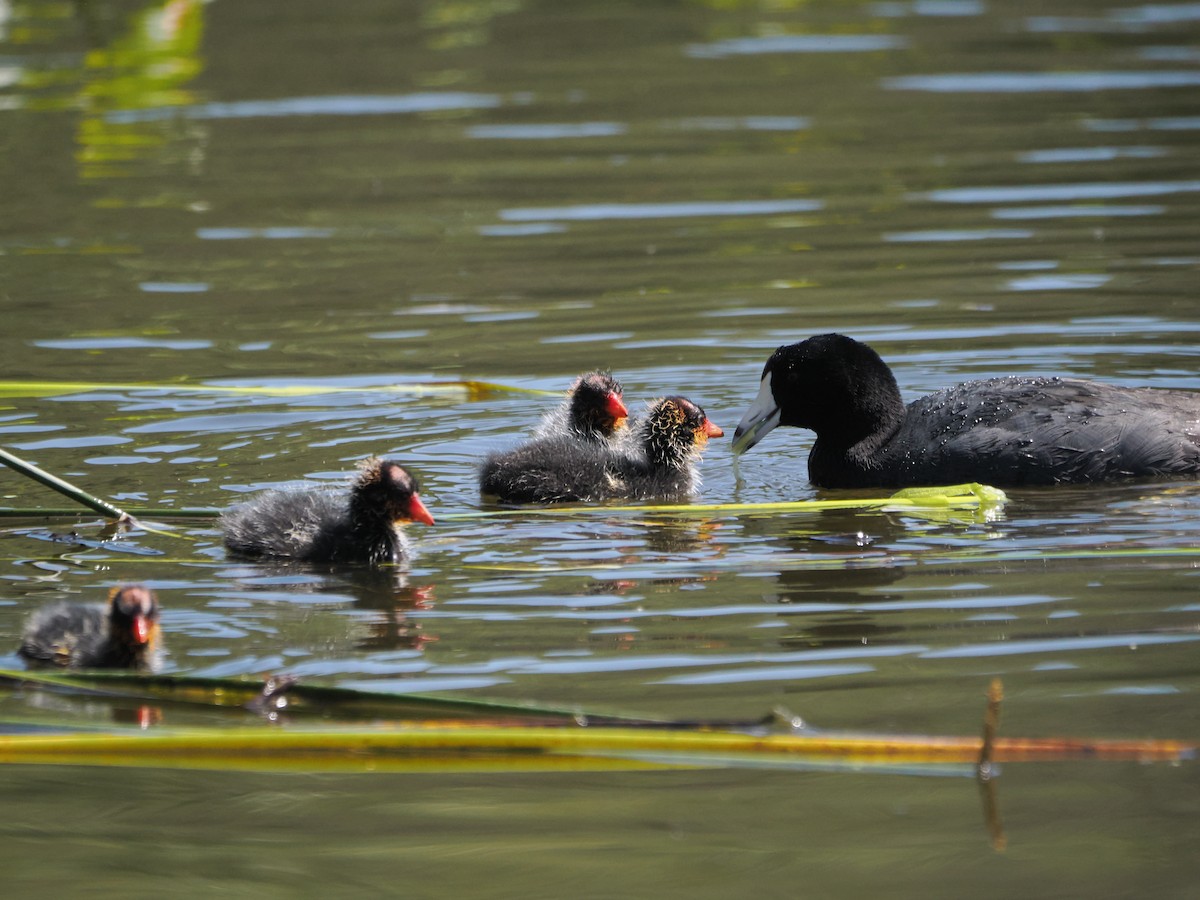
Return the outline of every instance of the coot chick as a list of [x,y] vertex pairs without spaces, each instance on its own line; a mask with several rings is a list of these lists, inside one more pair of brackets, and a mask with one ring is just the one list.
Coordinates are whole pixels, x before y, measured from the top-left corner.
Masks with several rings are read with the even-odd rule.
[[623,425],[629,413],[622,399],[622,385],[610,373],[597,371],[582,375],[573,383],[563,404],[545,417],[535,433],[537,438],[560,437],[573,437],[582,442],[597,444],[611,441]]
[[161,660],[158,600],[154,592],[140,585],[127,585],[110,590],[108,605],[89,605],[66,602],[55,603],[34,612],[27,623],[18,652],[32,667],[57,666],[67,668],[128,668],[155,672],[159,667]]
[[670,397],[653,404],[620,447],[587,445],[565,436],[537,439],[508,452],[489,454],[481,468],[481,493],[511,504],[594,501],[616,499],[677,498],[691,493],[699,482],[694,467],[709,437],[724,433],[707,419],[702,409],[682,397]]
[[708,419],[703,409],[684,397],[672,396],[653,403],[644,418],[635,423],[628,440],[634,452],[619,454],[615,467],[617,480],[621,485],[620,493],[612,495],[634,499],[682,499],[692,494],[699,486],[700,479],[696,467],[709,438],[723,436],[723,430]]
[[359,473],[347,491],[327,488],[266,491],[247,502],[227,510],[220,518],[228,550],[247,557],[279,557],[302,561],[376,564],[401,562],[409,553],[409,543],[396,523],[411,520],[433,525],[433,519],[419,497],[417,480],[397,462],[372,457],[359,463]]
[[999,378],[969,382],[923,397],[905,407],[891,370],[871,348],[842,334],[825,334],[776,350],[764,367],[759,393],[735,430],[734,452],[749,450],[777,425],[807,428],[817,433],[808,461],[810,482],[823,487],[899,486],[977,481],[1003,487],[1101,481],[1122,478],[1200,474],[1200,394],[1182,391],[1122,387],[1071,378]]

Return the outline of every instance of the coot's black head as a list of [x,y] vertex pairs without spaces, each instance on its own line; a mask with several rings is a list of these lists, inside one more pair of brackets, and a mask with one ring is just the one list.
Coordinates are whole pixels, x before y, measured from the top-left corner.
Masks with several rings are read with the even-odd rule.
[[657,402],[649,409],[645,424],[645,444],[647,453],[652,463],[672,468],[679,468],[700,455],[710,437],[720,437],[724,432],[708,419],[702,408],[685,398],[673,395]]
[[903,403],[892,372],[874,350],[862,343],[840,334],[823,334],[776,350],[764,366],[759,393],[736,428],[733,445],[734,452],[749,450],[778,425],[807,428],[838,443],[850,446],[883,427],[892,427],[903,415]]
[[157,641],[159,629],[158,623],[160,612],[158,600],[154,592],[144,586],[135,584],[120,586],[110,591],[110,632],[114,639],[134,651],[152,647]]
[[416,478],[396,461],[371,457],[359,463],[360,472],[352,490],[351,506],[355,513],[370,518],[384,518],[390,521],[417,521],[429,525],[435,524],[433,518],[419,497],[419,488]]
[[580,376],[572,387],[569,414],[570,426],[577,432],[586,436],[610,437],[623,425],[629,413],[622,400],[622,384],[607,372],[593,372]]

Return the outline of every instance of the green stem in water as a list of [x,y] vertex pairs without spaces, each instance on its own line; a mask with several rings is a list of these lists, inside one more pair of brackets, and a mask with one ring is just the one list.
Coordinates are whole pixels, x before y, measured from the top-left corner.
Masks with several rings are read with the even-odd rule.
[[105,516],[113,518],[120,522],[134,522],[133,517],[111,503],[88,494],[75,486],[0,448],[0,462],[19,472]]

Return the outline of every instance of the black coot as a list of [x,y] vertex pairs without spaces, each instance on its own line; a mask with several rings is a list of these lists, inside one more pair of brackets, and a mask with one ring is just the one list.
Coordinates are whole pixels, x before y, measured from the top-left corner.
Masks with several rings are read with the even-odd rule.
[[112,589],[107,605],[60,602],[43,607],[32,614],[26,626],[18,652],[32,667],[56,666],[70,668],[128,668],[155,672],[161,664],[161,656],[158,601],[154,592],[140,585],[127,585]]
[[383,564],[401,562],[409,553],[408,542],[396,523],[413,520],[432,526],[435,522],[419,497],[417,480],[395,461],[369,457],[358,465],[360,470],[349,491],[329,488],[267,491],[223,513],[221,521],[228,550],[246,557],[276,557],[315,562]]
[[629,435],[616,447],[584,443],[562,436],[533,440],[511,451],[488,455],[481,468],[481,493],[507,503],[541,503],[619,499],[679,499],[693,492],[699,480],[694,467],[709,437],[724,433],[707,419],[702,409],[683,397],[670,397],[653,403],[646,415],[633,426]]
[[735,430],[734,452],[749,450],[777,425],[809,428],[817,435],[809,457],[809,479],[813,484],[828,487],[896,486],[977,481],[999,486],[1088,482],[1132,477],[1193,476],[1200,472],[1200,393],[1124,387],[1067,378],[1000,378],[964,383],[904,405],[891,370],[871,348],[841,334],[825,334],[777,350],[765,364],[759,393]]

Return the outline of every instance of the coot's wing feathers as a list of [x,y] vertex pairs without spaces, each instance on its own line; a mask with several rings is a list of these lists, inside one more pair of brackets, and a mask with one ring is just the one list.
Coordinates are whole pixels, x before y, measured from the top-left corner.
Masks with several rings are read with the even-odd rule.
[[344,490],[332,489],[282,490],[269,491],[223,513],[221,520],[226,545],[231,551],[253,557],[267,555],[303,559],[311,556],[315,543],[327,541],[330,534],[348,528],[348,496]]
[[601,448],[584,446],[566,437],[553,437],[531,441],[508,452],[490,454],[481,466],[480,487],[484,495],[493,496],[505,503],[545,503],[601,500],[614,495],[613,475],[609,467],[612,454]]
[[81,659],[88,659],[96,654],[108,635],[107,611],[104,607],[63,602],[41,608],[32,615],[27,624],[18,653],[32,663],[61,666],[78,666]]
[[612,467],[615,488],[611,496],[640,500],[655,499],[665,501],[686,499],[697,489],[699,479],[694,466],[689,464],[679,468],[653,465],[640,450],[626,449],[626,451],[613,456]]
[[911,481],[981,480],[980,471],[997,483],[1011,485],[1083,482],[1130,476],[1151,476],[1200,472],[1200,396],[1186,392],[1128,388],[1071,379],[1029,379],[1013,378],[967,383],[910,404],[903,426],[887,452],[887,462]]

